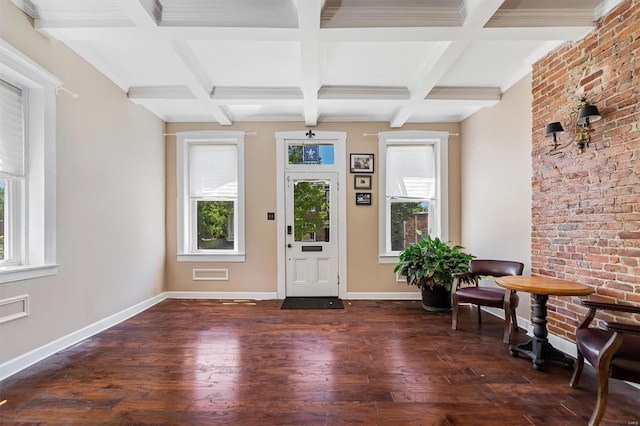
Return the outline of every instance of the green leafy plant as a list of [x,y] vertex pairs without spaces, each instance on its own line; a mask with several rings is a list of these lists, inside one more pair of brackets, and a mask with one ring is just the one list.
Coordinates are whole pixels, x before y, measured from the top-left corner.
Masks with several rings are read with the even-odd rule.
[[[454,278],[454,274],[468,272],[469,262],[476,257],[461,250],[465,249],[458,245],[452,245],[437,238],[426,235],[420,242],[410,245],[399,253],[399,263],[394,267],[394,272],[399,272],[407,277],[407,283],[418,287],[422,290],[436,286],[443,286],[450,292]],[[466,278],[461,275],[462,280]]]

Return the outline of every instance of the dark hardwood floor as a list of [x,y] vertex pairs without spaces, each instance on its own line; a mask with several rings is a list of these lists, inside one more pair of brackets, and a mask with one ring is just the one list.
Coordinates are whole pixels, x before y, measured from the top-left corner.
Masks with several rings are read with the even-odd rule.
[[[461,308],[458,332],[450,329],[451,315],[423,312],[418,301],[345,301],[345,310],[279,310],[279,300],[231,304],[227,301],[201,300],[167,300],[140,314],[0,382],[0,425],[23,423],[60,424],[229,424],[252,425],[286,424],[475,425],[586,425],[596,399],[594,370],[586,365],[579,390],[569,388],[570,370],[551,364],[544,373],[534,370],[529,359],[509,357],[508,346],[502,343],[502,323],[486,313],[479,328],[472,307]],[[604,425],[638,425],[640,421],[640,391],[619,381],[612,381]],[[514,340],[526,341],[523,330]]]

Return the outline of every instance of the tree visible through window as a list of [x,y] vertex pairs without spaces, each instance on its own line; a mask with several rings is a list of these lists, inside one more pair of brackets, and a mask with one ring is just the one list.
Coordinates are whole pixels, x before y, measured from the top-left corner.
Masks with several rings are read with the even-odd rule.
[[233,219],[234,205],[233,201],[198,201],[197,206],[197,227],[198,249],[226,249],[233,250],[234,246],[233,231]]
[[329,241],[329,214],[330,210],[328,192],[329,191],[328,182],[322,181],[296,181],[294,189],[294,231],[295,241]]
[[423,237],[429,233],[429,229],[428,202],[399,202],[395,203],[391,203],[391,247],[393,251],[398,251],[402,250],[411,244],[419,242]]

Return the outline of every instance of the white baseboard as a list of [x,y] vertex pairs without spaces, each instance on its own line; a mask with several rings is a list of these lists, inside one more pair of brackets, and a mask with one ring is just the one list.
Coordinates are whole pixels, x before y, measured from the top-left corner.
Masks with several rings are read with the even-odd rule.
[[0,365],[0,381],[52,355],[113,326],[141,312],[160,302],[166,298],[163,293],[153,297],[124,310],[87,326],[26,353],[8,361]]
[[347,300],[421,300],[421,292],[347,292]]
[[182,299],[226,299],[249,300],[269,300],[278,299],[277,292],[214,292],[192,291],[169,291],[164,293],[165,298]]

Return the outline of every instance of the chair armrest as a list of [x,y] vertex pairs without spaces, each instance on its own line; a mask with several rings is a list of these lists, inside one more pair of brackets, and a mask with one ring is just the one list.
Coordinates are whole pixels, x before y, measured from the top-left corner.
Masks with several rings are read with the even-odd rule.
[[454,273],[453,276],[455,278],[467,277],[468,276],[470,277],[475,275],[468,271],[466,272],[464,272]]
[[640,325],[635,325],[626,323],[614,322],[605,322],[605,327],[610,330],[616,332],[635,334],[640,335]]
[[598,300],[588,299],[582,299],[581,302],[583,306],[591,308],[608,310],[640,314],[640,306],[635,306],[623,304],[607,302],[602,301]]
[[593,296],[581,300],[581,304],[589,309],[587,314],[576,328],[581,329],[588,327],[595,316],[598,309],[629,313],[640,314],[640,306],[635,306],[610,302],[609,299],[604,299],[597,296]]
[[468,271],[466,272],[454,273],[453,276],[454,282],[454,286],[452,290],[459,288],[461,283],[469,284],[473,283],[477,285],[476,275]]

